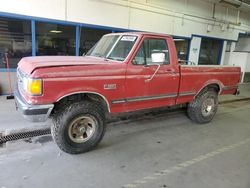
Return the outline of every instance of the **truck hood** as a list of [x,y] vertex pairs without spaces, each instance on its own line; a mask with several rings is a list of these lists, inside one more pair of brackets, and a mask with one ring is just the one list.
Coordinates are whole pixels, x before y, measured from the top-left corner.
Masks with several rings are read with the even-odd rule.
[[80,56],[37,56],[35,57],[26,57],[21,59],[18,65],[18,68],[24,73],[28,75],[29,75],[35,70],[41,68],[57,67],[74,66],[94,65],[108,64],[103,59],[99,58],[92,57],[88,56],[86,57]]

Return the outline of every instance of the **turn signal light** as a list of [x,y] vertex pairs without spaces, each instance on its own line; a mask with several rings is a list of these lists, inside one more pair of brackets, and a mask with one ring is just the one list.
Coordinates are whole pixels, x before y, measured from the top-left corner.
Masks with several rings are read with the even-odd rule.
[[41,95],[42,93],[42,81],[41,79],[37,79],[27,78],[23,80],[24,82],[24,88],[26,91],[32,95]]
[[33,95],[41,95],[42,93],[42,83],[41,79],[29,79],[28,84],[28,88],[27,88],[29,92]]

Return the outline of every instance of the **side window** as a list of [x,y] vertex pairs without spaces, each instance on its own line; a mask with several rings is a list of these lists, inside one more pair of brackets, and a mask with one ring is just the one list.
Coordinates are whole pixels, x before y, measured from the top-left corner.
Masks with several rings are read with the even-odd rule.
[[132,63],[135,65],[149,65],[153,63],[152,60],[151,55],[154,53],[164,53],[165,55],[165,61],[162,63],[160,64],[169,64],[169,53],[167,44],[165,39],[145,39],[139,49],[135,57],[134,58]]

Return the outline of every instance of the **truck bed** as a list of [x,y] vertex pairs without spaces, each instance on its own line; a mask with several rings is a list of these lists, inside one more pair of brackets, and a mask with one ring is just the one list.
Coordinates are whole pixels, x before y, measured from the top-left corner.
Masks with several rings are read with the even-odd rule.
[[199,93],[203,88],[212,83],[216,83],[220,90],[220,94],[235,94],[237,89],[237,85],[240,81],[240,76],[241,74],[240,67],[229,66],[213,65],[180,65],[180,81],[179,92],[183,93],[177,100],[177,104],[182,103],[184,103],[190,101],[193,96]]

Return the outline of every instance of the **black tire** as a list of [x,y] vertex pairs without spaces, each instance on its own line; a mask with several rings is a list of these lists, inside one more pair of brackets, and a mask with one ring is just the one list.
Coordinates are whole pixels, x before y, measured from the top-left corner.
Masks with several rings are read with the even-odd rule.
[[[188,106],[187,110],[188,116],[194,122],[202,124],[210,122],[212,120],[216,113],[218,108],[218,94],[215,90],[211,88],[212,89],[207,89],[201,92],[195,99],[195,100],[189,103]],[[208,105],[208,103],[209,101],[210,105]]]
[[[103,108],[98,104],[87,101],[83,101],[85,102],[75,103],[69,105],[59,114],[57,114],[52,118],[53,122],[51,129],[53,139],[60,149],[67,153],[72,154],[77,154],[86,152],[91,150],[95,148],[104,136],[106,125],[105,114]],[[87,131],[89,127],[92,131],[89,138],[83,135],[88,135]],[[81,130],[82,126],[85,131],[85,134]],[[77,134],[73,132],[76,130]],[[92,125],[89,121],[93,122]]]

